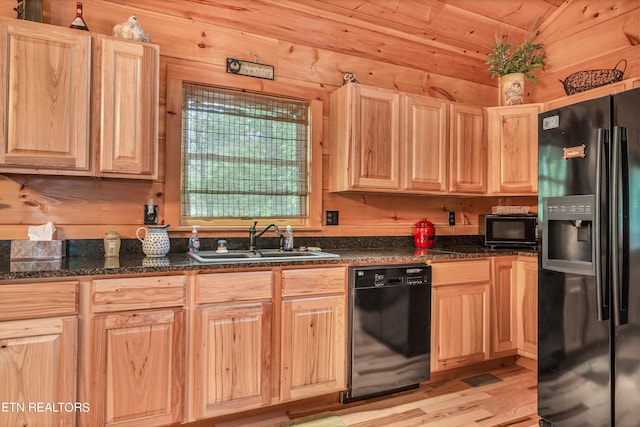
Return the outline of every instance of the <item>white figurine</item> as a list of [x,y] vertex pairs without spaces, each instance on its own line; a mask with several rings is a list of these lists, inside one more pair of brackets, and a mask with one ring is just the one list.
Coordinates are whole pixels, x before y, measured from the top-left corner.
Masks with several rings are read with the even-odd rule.
[[127,21],[120,24],[115,25],[113,29],[113,36],[121,38],[139,41],[144,42],[151,42],[151,38],[149,34],[142,28],[137,19],[135,15],[131,15]]

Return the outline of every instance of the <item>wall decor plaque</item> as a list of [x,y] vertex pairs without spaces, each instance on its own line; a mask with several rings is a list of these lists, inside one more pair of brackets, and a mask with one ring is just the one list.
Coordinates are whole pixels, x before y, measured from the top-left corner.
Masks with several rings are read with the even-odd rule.
[[270,80],[274,80],[274,67],[271,65],[262,64],[231,58],[227,58],[227,63],[226,72],[229,73]]

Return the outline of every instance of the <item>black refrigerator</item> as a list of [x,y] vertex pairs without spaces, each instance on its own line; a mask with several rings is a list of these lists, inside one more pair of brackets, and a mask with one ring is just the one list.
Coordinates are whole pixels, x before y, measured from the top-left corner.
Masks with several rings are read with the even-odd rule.
[[574,426],[640,426],[640,88],[614,95],[581,102],[540,114],[538,127],[539,193],[538,197],[539,233],[538,318],[538,413],[542,419],[539,425]]

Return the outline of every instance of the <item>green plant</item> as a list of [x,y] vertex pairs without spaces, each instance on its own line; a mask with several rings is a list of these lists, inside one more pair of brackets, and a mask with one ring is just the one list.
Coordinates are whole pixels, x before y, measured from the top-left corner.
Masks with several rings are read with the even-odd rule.
[[514,48],[509,36],[505,35],[501,36],[496,35],[496,44],[490,47],[491,51],[488,55],[489,57],[485,64],[489,65],[488,69],[490,77],[501,76],[512,73],[524,73],[524,75],[535,83],[536,79],[530,71],[545,66],[546,53],[540,51],[543,47],[543,43],[533,43],[534,35],[534,31],[530,31],[526,39],[519,45]]

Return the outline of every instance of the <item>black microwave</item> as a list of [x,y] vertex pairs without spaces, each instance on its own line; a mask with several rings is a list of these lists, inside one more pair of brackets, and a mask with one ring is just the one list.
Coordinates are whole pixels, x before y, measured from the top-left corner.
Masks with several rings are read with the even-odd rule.
[[537,214],[490,214],[485,216],[485,245],[491,247],[535,247],[537,244]]

